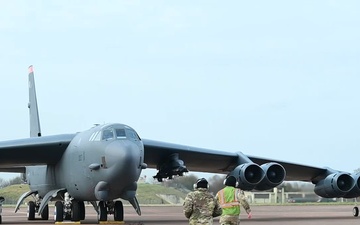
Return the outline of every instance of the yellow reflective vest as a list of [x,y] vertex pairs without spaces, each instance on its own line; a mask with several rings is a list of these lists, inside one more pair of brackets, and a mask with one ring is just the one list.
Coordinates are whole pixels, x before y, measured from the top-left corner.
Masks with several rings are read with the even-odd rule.
[[240,213],[240,204],[237,195],[238,190],[235,188],[230,186],[226,186],[226,187],[220,190],[217,194],[218,199],[221,207],[223,211],[222,214],[223,215],[239,215]]

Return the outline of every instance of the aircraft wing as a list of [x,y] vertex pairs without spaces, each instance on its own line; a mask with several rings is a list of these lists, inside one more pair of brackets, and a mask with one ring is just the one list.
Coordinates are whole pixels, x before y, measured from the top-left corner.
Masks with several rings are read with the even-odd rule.
[[276,162],[280,164],[285,168],[286,172],[285,180],[310,181],[317,177],[324,175],[327,170],[326,168],[322,168],[286,162],[251,156],[246,156],[233,152],[228,152],[187,146],[162,142],[143,139],[144,149],[144,160],[150,168],[156,168],[163,164],[171,154],[178,153],[180,159],[184,161],[184,163],[188,170],[202,172],[221,173],[226,174],[233,170],[237,166],[239,165],[238,161],[245,161],[249,159],[255,163],[261,165],[270,162]]
[[275,162],[280,164],[285,168],[286,172],[286,176],[285,180],[290,181],[311,181],[315,178],[319,178],[321,176],[325,175],[325,174],[328,170],[328,168],[315,167],[313,166],[298,164],[282,161],[271,159],[262,158],[253,156],[248,156],[250,160],[260,165],[270,162]]
[[42,137],[36,137],[0,142],[0,172],[17,172],[17,169],[22,168],[29,165],[54,164],[60,160],[64,152],[71,141],[74,138],[75,134],[67,134],[63,135],[58,135]]

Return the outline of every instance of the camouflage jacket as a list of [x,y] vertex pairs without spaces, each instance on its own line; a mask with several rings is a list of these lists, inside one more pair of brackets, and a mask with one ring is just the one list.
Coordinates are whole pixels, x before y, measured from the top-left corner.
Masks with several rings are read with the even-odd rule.
[[194,191],[189,193],[186,197],[183,206],[184,214],[189,220],[189,224],[192,225],[204,224],[210,225],[208,224],[213,224],[213,217],[221,216],[222,210],[217,199],[205,188],[199,188]]

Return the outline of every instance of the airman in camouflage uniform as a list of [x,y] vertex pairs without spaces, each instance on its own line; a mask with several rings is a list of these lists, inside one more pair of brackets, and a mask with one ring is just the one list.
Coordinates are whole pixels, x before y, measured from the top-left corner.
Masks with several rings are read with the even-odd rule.
[[183,210],[185,215],[189,220],[189,225],[213,225],[213,218],[222,215],[222,210],[217,199],[208,191],[208,183],[205,178],[200,178],[194,186],[195,191],[189,193],[186,197],[183,206]]

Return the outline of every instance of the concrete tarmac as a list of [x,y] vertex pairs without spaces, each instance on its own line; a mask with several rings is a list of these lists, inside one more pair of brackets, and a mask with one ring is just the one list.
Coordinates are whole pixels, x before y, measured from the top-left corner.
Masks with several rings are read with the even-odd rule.
[[[301,225],[335,225],[344,224],[349,225],[356,224],[360,224],[360,218],[352,216],[353,205],[295,205],[269,206],[252,206],[253,219],[247,219],[246,213],[242,209],[241,218],[241,225]],[[153,225],[157,224],[180,225],[188,225],[188,220],[184,217],[181,206],[142,206],[142,216],[138,216],[132,207],[125,206],[125,225]],[[2,220],[3,224],[54,224],[53,215],[53,207],[49,208],[49,220],[45,221],[39,218],[33,221],[27,221],[27,210],[24,206],[15,214],[13,208],[3,207]],[[86,207],[86,220],[80,222],[82,224],[97,224],[97,215],[92,207]],[[214,225],[218,224],[218,217],[214,221]],[[72,224],[65,221],[64,224]],[[112,219],[111,214],[108,220]]]

